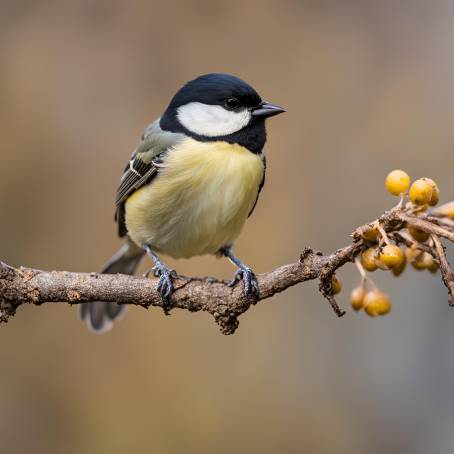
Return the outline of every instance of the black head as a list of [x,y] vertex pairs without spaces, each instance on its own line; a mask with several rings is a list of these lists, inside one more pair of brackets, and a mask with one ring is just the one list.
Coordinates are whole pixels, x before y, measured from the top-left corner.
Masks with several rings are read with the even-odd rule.
[[280,107],[263,101],[255,89],[237,77],[231,75],[219,73],[211,73],[192,80],[185,85],[176,93],[162,117],[160,123],[162,129],[174,132],[181,132],[200,141],[226,141],[232,143],[238,143],[255,152],[259,152],[263,148],[266,138],[264,119],[285,111]]
[[[256,90],[245,82],[237,77],[232,75],[219,73],[210,73],[199,77],[186,83],[175,95],[169,105],[169,108],[177,108],[191,102],[199,102],[204,104],[224,106],[228,108],[233,107],[239,108],[240,106],[251,107],[257,106],[262,100]],[[235,105],[229,106],[229,100],[236,100]]]

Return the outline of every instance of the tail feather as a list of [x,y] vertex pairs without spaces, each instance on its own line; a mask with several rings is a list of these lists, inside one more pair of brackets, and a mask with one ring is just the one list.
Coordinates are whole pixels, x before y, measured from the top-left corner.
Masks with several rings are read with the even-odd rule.
[[[111,329],[113,325],[113,321],[121,318],[127,310],[127,306],[109,302],[98,301],[90,303],[82,303],[80,309],[80,314],[81,320],[85,322],[90,330],[96,333],[101,334]],[[145,252],[129,239],[127,241],[113,257],[104,265],[100,271],[103,274],[114,274],[119,273],[133,275],[135,272]]]

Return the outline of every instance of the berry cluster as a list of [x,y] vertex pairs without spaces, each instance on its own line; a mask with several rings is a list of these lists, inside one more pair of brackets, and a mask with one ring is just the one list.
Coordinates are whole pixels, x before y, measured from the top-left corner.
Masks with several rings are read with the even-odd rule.
[[[380,290],[370,278],[366,272],[372,272],[378,269],[391,272],[395,276],[400,276],[406,268],[408,262],[415,270],[427,270],[434,273],[438,270],[439,264],[433,249],[433,241],[428,233],[417,228],[403,224],[387,232],[381,222],[377,220],[361,229],[360,234],[365,247],[360,257],[356,258],[356,264],[361,276],[361,281],[358,287],[354,288],[350,295],[351,306],[356,311],[363,309],[369,316],[373,317],[388,314],[391,309],[391,302],[389,296]],[[412,183],[408,174],[401,170],[394,170],[386,176],[385,185],[389,193],[400,198],[400,202],[394,210],[404,210],[419,217],[430,207],[434,207],[439,201],[440,192],[437,184],[430,178],[420,178]],[[433,210],[433,214],[454,220],[454,201]],[[334,275],[332,286],[334,294],[339,292],[341,288],[340,282]]]

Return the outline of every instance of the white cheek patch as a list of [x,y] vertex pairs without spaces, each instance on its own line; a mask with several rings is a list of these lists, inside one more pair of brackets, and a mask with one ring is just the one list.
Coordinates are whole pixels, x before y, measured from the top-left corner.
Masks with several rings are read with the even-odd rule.
[[192,102],[178,108],[177,113],[177,117],[180,123],[187,129],[195,134],[212,137],[228,135],[238,131],[245,127],[249,122],[252,114],[246,109],[239,112],[229,111],[221,106],[204,104],[199,102]]

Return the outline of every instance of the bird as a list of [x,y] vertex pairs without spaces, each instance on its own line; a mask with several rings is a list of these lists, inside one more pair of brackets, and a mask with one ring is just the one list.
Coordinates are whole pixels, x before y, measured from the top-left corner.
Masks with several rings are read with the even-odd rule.
[[[264,150],[266,136],[265,119],[286,112],[283,107],[263,100],[253,87],[238,77],[223,73],[208,73],[189,81],[176,92],[162,115],[147,127],[125,168],[116,193],[115,214],[119,237],[125,239],[123,246],[99,271],[104,274],[134,274],[143,256],[147,253],[154,265],[149,272],[159,279],[157,288],[164,302],[168,303],[174,290],[173,280],[177,274],[161,260],[161,253],[176,259],[208,254],[227,258],[238,268],[230,284],[234,286],[243,281],[243,293],[246,298],[259,298],[259,289],[255,273],[234,254],[233,246],[247,219],[253,212],[265,181],[266,162]],[[105,333],[124,314],[127,306],[109,302],[98,301],[81,304],[80,317],[94,333]]]

